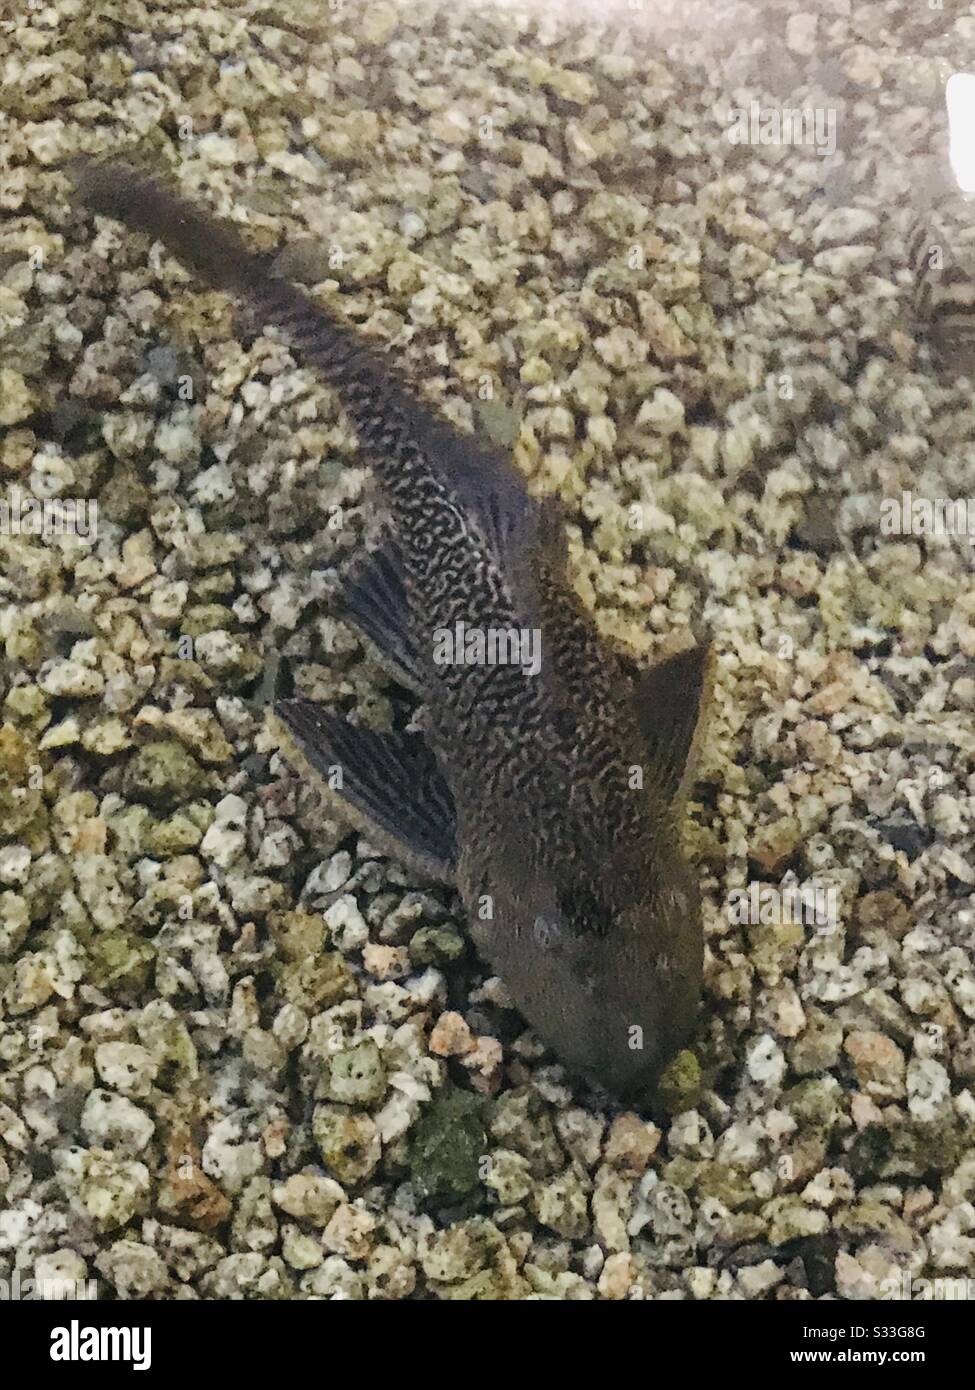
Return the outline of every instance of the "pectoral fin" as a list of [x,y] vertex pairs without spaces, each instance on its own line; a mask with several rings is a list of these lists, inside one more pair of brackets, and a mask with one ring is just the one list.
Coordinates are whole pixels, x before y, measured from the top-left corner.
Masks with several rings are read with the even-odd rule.
[[335,602],[337,612],[354,626],[374,644],[384,665],[399,682],[418,694],[423,695],[424,677],[410,631],[409,606],[394,543],[387,539],[354,568],[345,580]]
[[445,882],[452,882],[456,860],[456,817],[451,795],[424,740],[416,734],[380,733],[354,725],[313,701],[298,699],[279,702],[274,710],[313,769],[343,798],[366,834],[405,865]]
[[710,643],[695,646],[662,660],[636,677],[634,704],[638,723],[648,747],[651,762],[664,793],[681,812],[692,782],[714,678],[714,649]]

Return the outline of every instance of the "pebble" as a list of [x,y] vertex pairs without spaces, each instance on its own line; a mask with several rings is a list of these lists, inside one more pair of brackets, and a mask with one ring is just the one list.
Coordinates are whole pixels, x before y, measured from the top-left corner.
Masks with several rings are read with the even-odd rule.
[[903,1054],[892,1039],[881,1033],[870,1031],[856,1031],[849,1033],[844,1042],[844,1050],[852,1061],[857,1081],[872,1099],[895,1099],[904,1096],[905,1060]]
[[[966,893],[975,879],[970,799],[975,628],[963,547],[948,539],[880,535],[882,497],[965,495],[957,463],[975,444],[970,401],[913,320],[914,272],[903,251],[936,143],[925,115],[943,86],[917,14],[892,27],[874,1],[785,12],[755,35],[701,32],[684,67],[632,23],[624,44],[564,20],[440,7],[414,15],[380,0],[351,28],[326,24],[311,47],[296,30],[247,69],[239,22],[221,12],[180,16],[178,60],[158,35],[122,36],[118,72],[79,31],[55,63],[40,9],[28,7],[0,37],[7,82],[0,297],[0,468],[48,500],[99,496],[97,537],[6,535],[0,745],[0,981],[4,1014],[0,1251],[43,1278],[95,1279],[105,1299],[869,1299],[907,1252],[936,1271],[972,1268],[975,973]],[[130,59],[180,106],[206,94],[185,171],[263,253],[407,359],[408,373],[512,455],[537,490],[561,493],[576,584],[606,630],[649,661],[681,627],[712,627],[719,673],[687,829],[701,866],[709,944],[702,1035],[669,1071],[652,1112],[621,1111],[573,1079],[523,1026],[506,988],[479,961],[448,893],[417,885],[293,769],[265,713],[287,665],[294,688],[383,728],[400,727],[406,703],[322,602],[375,510],[370,476],[334,395],[273,336],[237,338],[232,308],[113,225],[79,218],[60,169],[77,144],[70,114],[96,88],[106,110],[91,127],[106,149],[161,129],[154,92],[125,78]],[[885,150],[864,175],[853,152],[732,149],[721,123],[698,118],[761,79],[781,91],[853,92],[857,148]],[[752,873],[767,887],[811,876],[840,890],[836,930],[731,921],[723,906]]]

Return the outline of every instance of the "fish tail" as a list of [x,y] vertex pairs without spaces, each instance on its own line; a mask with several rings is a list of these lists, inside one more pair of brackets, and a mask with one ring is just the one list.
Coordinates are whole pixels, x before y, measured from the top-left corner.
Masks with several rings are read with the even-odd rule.
[[[408,435],[423,427],[428,412],[397,378],[394,368],[299,287],[271,273],[265,258],[250,251],[236,230],[200,209],[146,173],[124,161],[85,160],[73,161],[68,167],[80,199],[95,212],[117,220],[160,241],[210,285],[245,302],[259,328],[271,324],[283,330],[299,355],[339,389],[362,442],[381,464]],[[385,483],[403,482],[388,474]]]
[[245,296],[266,272],[258,256],[249,250],[236,232],[161,185],[154,177],[123,161],[83,160],[71,166],[78,196],[91,210],[159,240],[212,287]]

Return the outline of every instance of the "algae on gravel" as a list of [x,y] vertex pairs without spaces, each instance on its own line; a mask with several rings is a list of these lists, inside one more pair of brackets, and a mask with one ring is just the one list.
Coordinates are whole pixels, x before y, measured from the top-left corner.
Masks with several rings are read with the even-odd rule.
[[408,1165],[412,1181],[421,1195],[431,1200],[446,1203],[458,1202],[470,1195],[480,1182],[479,1166],[488,1146],[484,1102],[470,1092],[448,1085],[437,1092],[416,1123],[409,1148]]

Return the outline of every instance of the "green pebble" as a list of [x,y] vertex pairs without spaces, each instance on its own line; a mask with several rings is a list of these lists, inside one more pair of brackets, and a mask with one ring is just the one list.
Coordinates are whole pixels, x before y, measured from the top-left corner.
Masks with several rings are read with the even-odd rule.
[[120,929],[95,938],[90,946],[91,978],[95,985],[110,992],[114,989],[120,988],[136,993],[147,985],[155,953],[153,947],[134,933]]
[[414,1130],[408,1161],[412,1182],[421,1196],[439,1201],[458,1201],[470,1194],[479,1183],[479,1165],[487,1149],[483,1104],[478,1097],[451,1085],[437,1092],[422,1114]]
[[322,1104],[316,1107],[313,1115],[312,1130],[328,1172],[344,1185],[351,1185],[370,1177],[381,1157],[381,1144],[375,1124],[370,1116],[350,1110],[338,1105]]
[[369,1105],[382,1100],[387,1088],[384,1068],[380,1051],[373,1039],[367,1038],[337,1053],[332,1059],[327,1069],[326,1094],[331,1100],[352,1105]]
[[663,1071],[658,1083],[656,1097],[658,1105],[669,1115],[676,1115],[693,1108],[701,1097],[703,1086],[701,1067],[697,1057],[690,1050],[684,1049],[675,1056]]
[[158,809],[168,810],[192,798],[203,790],[207,782],[206,774],[189,751],[176,740],[148,743],[138,750],[127,766],[123,778],[123,791],[132,800],[142,802]]
[[149,853],[161,857],[169,857],[189,852],[196,848],[202,839],[202,834],[198,827],[185,815],[177,813],[167,820],[155,823],[146,835],[146,843]]
[[180,623],[180,633],[194,638],[208,632],[220,630],[233,631],[237,626],[236,617],[230,609],[218,604],[201,604],[189,608],[182,617]]
[[426,926],[419,929],[410,940],[409,948],[411,959],[417,964],[423,966],[444,966],[456,961],[463,955],[465,947],[464,939],[460,933],[448,927],[434,926]]

